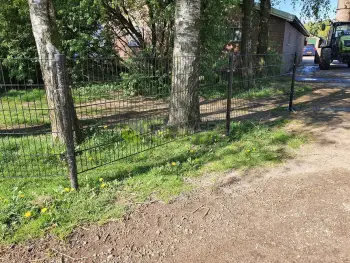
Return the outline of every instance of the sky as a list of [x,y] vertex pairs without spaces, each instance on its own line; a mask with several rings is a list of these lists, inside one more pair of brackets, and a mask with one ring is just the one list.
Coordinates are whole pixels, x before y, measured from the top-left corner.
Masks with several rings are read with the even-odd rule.
[[[276,8],[289,13],[297,15],[302,21],[307,21],[310,19],[304,18],[300,15],[301,12],[300,7],[296,6],[296,7],[294,10],[290,0],[281,0],[281,3],[274,7]],[[329,11],[329,15],[331,19],[334,18],[335,18],[335,11],[337,7],[337,4],[338,0],[331,0],[332,10]]]

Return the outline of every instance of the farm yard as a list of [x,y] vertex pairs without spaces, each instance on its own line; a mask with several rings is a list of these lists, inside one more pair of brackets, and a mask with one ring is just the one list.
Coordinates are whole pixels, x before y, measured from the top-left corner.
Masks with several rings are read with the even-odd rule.
[[349,22],[334,22],[329,13],[338,1],[337,21],[345,20],[349,10],[344,0],[315,1],[294,1],[294,12],[289,3],[245,0],[138,0],[134,1],[94,0],[15,0],[3,2],[0,9],[0,262],[86,263],[183,262],[199,263],[232,262],[349,262],[350,199],[349,192],[350,108],[348,45]]

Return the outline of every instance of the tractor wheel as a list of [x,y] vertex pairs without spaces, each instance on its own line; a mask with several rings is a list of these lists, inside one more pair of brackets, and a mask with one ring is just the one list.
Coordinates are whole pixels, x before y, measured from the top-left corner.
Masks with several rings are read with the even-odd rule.
[[320,64],[320,57],[317,51],[315,52],[314,61],[315,64]]
[[323,48],[321,52],[320,61],[320,62],[319,66],[321,70],[329,70],[330,68],[331,60],[332,60],[331,56],[332,52],[331,48]]

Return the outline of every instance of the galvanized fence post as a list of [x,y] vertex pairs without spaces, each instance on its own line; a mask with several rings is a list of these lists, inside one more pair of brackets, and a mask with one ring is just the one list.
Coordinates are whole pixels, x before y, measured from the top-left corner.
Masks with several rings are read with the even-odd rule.
[[226,119],[226,135],[229,136],[230,132],[231,117],[231,113],[232,95],[233,82],[234,64],[234,54],[231,52],[230,51],[229,58],[229,72],[228,70],[229,75],[228,80],[227,99]]
[[64,127],[63,132],[64,141],[66,148],[66,158],[68,166],[68,173],[70,180],[72,189],[78,189],[77,167],[76,160],[75,148],[73,126],[72,121],[72,117],[70,113],[69,88],[67,80],[67,74],[65,64],[66,66],[65,56],[61,54],[55,54],[55,60],[57,68],[57,75],[58,91],[57,89],[59,100],[59,105],[56,105],[61,114],[63,127]]
[[294,55],[293,68],[292,81],[290,93],[289,105],[288,110],[292,112],[293,110],[294,112],[293,104],[295,89],[295,83],[296,75],[297,61],[298,55],[297,51]]

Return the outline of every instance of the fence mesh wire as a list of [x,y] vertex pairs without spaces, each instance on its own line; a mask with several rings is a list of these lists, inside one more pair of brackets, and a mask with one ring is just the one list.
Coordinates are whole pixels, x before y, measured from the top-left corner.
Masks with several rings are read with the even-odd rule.
[[[226,53],[215,57],[141,58],[81,58],[67,59],[65,67],[67,84],[75,107],[69,112],[76,115],[80,127],[72,127],[81,132],[81,139],[75,146],[78,173],[82,173],[127,157],[168,143],[186,135],[223,124],[227,116],[228,95],[231,95],[231,120],[250,119],[261,119],[281,109],[287,108],[292,77],[294,54],[281,54],[232,56],[231,71],[229,59],[230,55]],[[13,178],[61,176],[67,175],[67,163],[66,148],[62,141],[55,139],[61,131],[56,122],[61,119],[57,104],[61,102],[56,97],[55,87],[45,86],[39,63],[55,67],[55,61],[40,61],[36,59],[0,59],[0,178]],[[15,73],[19,67],[33,77],[25,78]],[[228,92],[230,77],[232,71],[232,93]],[[198,71],[192,71],[195,64],[199,64]],[[52,91],[52,97],[48,91]]]

